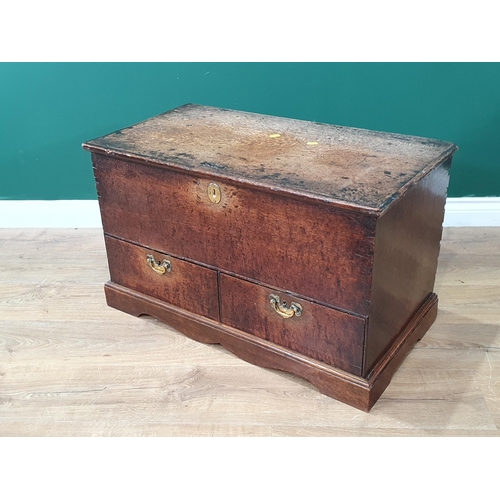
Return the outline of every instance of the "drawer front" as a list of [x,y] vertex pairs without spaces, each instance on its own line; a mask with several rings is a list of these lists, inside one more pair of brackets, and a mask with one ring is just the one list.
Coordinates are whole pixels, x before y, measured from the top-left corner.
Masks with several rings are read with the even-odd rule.
[[[219,269],[309,297],[315,300],[364,315],[368,311],[372,271],[374,219],[368,217],[260,190],[251,186],[238,186],[213,178],[196,177],[182,172],[130,162],[93,154],[95,172],[104,229],[106,233],[143,245],[157,248],[176,256],[213,266]],[[217,193],[209,191],[209,186],[214,180],[220,189],[220,201]]]
[[[365,320],[286,294],[221,273],[220,279],[221,287],[221,323],[250,333],[256,336],[354,374],[361,375]],[[279,302],[271,301],[271,297],[276,300],[279,296]],[[280,304],[286,301],[286,306]]]
[[[218,301],[217,272],[203,267],[174,258],[168,255],[144,248],[106,236],[105,241],[108,258],[111,281],[192,312],[215,320],[219,320]],[[154,258],[148,260],[148,254]]]

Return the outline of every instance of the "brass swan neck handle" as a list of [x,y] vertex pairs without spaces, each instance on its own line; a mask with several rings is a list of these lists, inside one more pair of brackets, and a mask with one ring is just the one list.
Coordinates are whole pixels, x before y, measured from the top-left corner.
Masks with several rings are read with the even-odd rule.
[[290,318],[294,316],[301,316],[302,312],[302,306],[298,303],[292,301],[289,308],[286,303],[287,302],[281,301],[280,296],[273,294],[269,294],[270,303],[273,308],[281,317],[286,318]]
[[165,272],[171,272],[172,268],[171,262],[169,260],[165,259],[161,262],[156,262],[153,255],[149,254],[147,254],[146,259],[147,257],[147,262],[149,265],[156,273],[161,274],[165,274]]

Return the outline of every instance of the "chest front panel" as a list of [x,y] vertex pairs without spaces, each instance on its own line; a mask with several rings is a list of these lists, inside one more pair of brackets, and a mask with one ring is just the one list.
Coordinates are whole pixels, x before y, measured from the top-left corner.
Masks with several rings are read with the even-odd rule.
[[[284,289],[325,304],[362,315],[366,313],[369,303],[375,220],[284,196],[235,185],[215,177],[202,177],[132,162],[97,155],[93,158],[105,233],[142,245],[266,284]],[[214,203],[211,199],[208,186],[215,181],[220,191],[220,202]]]

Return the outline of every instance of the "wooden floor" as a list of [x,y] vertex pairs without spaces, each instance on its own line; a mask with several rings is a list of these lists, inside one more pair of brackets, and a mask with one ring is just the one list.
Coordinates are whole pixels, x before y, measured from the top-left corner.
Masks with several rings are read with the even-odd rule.
[[437,322],[407,358],[382,397],[368,415],[318,393],[308,382],[286,373],[256,367],[242,361],[217,345],[204,345],[191,340],[151,318],[136,318],[109,308],[104,301],[103,283],[109,279],[101,230],[0,229],[0,436],[500,436],[500,228],[445,228],[435,289],[441,302]]

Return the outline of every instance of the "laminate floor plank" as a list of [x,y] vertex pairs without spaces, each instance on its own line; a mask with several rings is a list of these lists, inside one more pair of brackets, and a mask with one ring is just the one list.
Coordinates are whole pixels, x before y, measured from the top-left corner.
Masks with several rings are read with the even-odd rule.
[[107,307],[102,286],[109,278],[103,237],[100,229],[0,229],[0,436],[479,436],[500,437],[500,228],[445,228],[435,286],[439,297],[439,313],[435,324],[406,359],[383,395],[368,415],[319,393],[310,383],[290,374],[249,365],[219,346],[197,343],[151,317],[136,318]]

